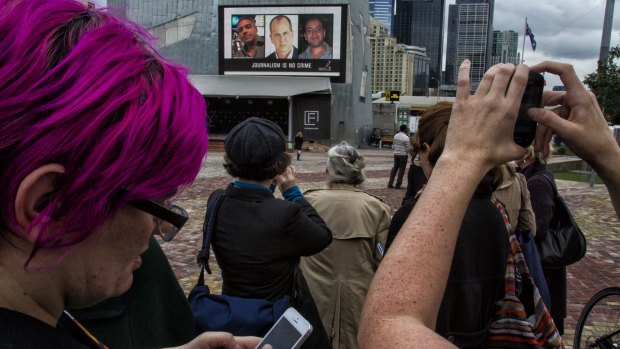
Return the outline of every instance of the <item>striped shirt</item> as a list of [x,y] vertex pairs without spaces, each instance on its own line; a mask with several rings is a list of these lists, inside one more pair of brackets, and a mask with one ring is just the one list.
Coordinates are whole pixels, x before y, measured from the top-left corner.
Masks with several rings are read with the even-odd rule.
[[411,145],[409,139],[409,138],[405,133],[401,132],[398,132],[393,138],[393,142],[392,146],[394,153],[394,155],[408,155],[408,150],[410,149]]

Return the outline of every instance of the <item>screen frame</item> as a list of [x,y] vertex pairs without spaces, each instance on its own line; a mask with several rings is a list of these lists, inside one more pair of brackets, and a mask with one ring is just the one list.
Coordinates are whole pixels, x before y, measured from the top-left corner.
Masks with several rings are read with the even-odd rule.
[[[298,5],[284,4],[282,5],[222,5],[218,6],[218,35],[219,45],[218,62],[220,75],[269,76],[316,77],[329,77],[331,82],[340,83],[345,83],[348,59],[347,54],[347,46],[349,42],[348,27],[349,21],[348,4],[310,5]],[[231,50],[233,21],[231,16],[241,16],[243,15],[264,15],[265,19],[274,15],[302,16],[307,15],[332,16],[331,31],[327,31],[327,36],[331,38],[334,55],[340,57],[329,59],[292,59],[280,60],[264,58],[250,58],[244,59],[232,58]],[[263,34],[266,49],[269,38],[267,34],[268,23],[264,23]],[[294,32],[295,37],[303,39],[299,32],[299,28],[302,24],[298,23],[297,28]],[[251,65],[248,69],[238,68],[238,64]],[[301,42],[297,42],[296,46],[301,54]],[[282,64],[286,64],[287,68],[281,68]],[[265,56],[269,55],[265,51]]]

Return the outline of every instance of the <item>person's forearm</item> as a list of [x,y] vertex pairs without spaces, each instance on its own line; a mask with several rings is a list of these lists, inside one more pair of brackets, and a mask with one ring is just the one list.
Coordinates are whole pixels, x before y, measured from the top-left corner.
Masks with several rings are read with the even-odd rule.
[[420,344],[421,339],[433,342],[435,348],[442,338],[428,333],[433,330],[451,265],[452,257],[462,219],[476,186],[486,172],[481,168],[477,168],[454,159],[442,157],[437,163],[428,184],[415,207],[397,236],[375,275],[367,297],[362,316],[359,337],[360,348],[395,347],[415,343],[421,347],[428,347],[430,343]]
[[465,59],[458,70],[457,95],[450,118],[443,152],[433,169],[430,179],[416,205],[375,274],[363,309],[358,337],[360,348],[429,347],[452,347],[450,343],[434,333],[435,322],[444,292],[461,223],[476,186],[492,167],[521,157],[524,151],[511,140],[519,103],[524,91],[527,80],[528,70],[527,66],[497,65],[486,72],[474,95],[470,95],[469,75],[471,62]]
[[599,177],[600,177],[607,187],[613,206],[618,217],[620,220],[620,148],[615,143],[610,145],[609,154],[599,156],[595,162],[594,160],[591,164]]

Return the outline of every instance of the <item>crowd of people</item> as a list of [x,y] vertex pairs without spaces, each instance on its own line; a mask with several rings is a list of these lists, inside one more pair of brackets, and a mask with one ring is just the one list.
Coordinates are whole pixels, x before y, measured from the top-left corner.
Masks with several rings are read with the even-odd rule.
[[[234,127],[225,140],[225,170],[235,179],[227,187],[215,223],[211,246],[222,272],[223,294],[276,301],[301,286],[306,297],[297,309],[312,323],[313,331],[305,348],[483,347],[496,301],[501,297],[508,249],[507,226],[530,237],[546,233],[553,210],[554,179],[544,165],[553,133],[561,136],[573,152],[589,163],[606,185],[616,213],[620,219],[620,152],[594,96],[585,89],[570,65],[548,61],[534,66],[502,64],[489,68],[473,96],[469,91],[470,62],[465,59],[459,70],[455,104],[439,103],[423,114],[416,135],[401,145],[407,153],[395,155],[395,187],[399,187],[409,153],[428,180],[392,217],[388,204],[363,191],[365,157],[344,141],[326,152],[326,188],[303,193],[297,184],[283,131],[275,122],[251,117]],[[154,235],[169,242],[188,220],[188,213],[173,200],[199,174],[208,147],[205,100],[190,83],[185,69],[163,58],[152,45],[149,32],[130,21],[72,0],[0,0],[0,160],[1,193],[0,202],[0,346],[24,348],[107,348],[106,342],[120,347],[255,348],[261,339],[220,332],[194,333],[191,309]],[[568,91],[544,93],[543,108],[531,108],[527,114],[539,124],[533,149],[529,152],[514,143],[512,133],[529,71],[557,74]],[[566,270],[543,270],[542,278],[549,290],[548,306],[560,332],[566,312]],[[495,203],[504,199],[509,225]],[[321,30],[316,22],[308,38]],[[287,25],[281,17],[273,25]]]

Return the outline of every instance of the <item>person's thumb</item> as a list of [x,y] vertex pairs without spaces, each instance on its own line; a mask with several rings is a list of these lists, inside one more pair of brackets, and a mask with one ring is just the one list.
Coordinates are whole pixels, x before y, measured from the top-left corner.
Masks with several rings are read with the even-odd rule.
[[533,120],[540,124],[545,126],[551,129],[562,136],[567,127],[569,127],[570,122],[564,119],[552,110],[545,109],[539,108],[530,108],[528,111],[528,116]]

